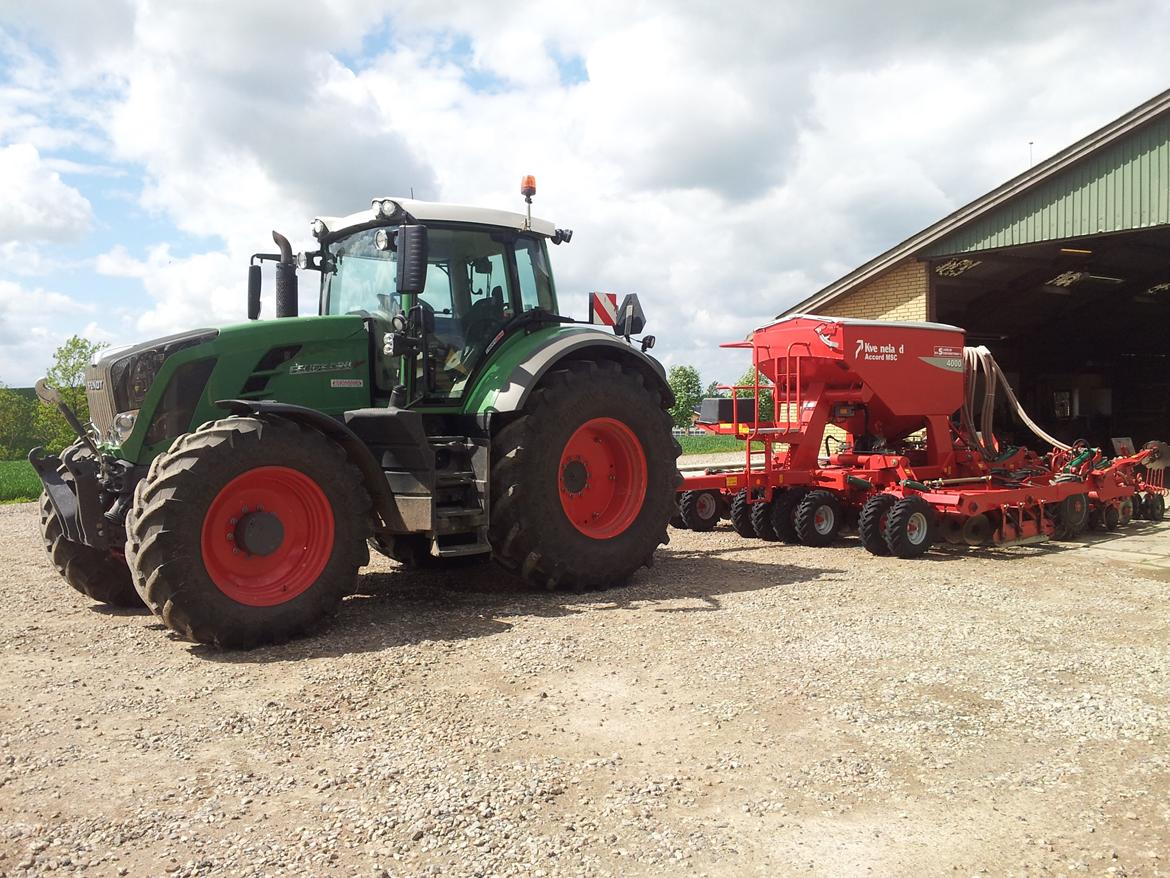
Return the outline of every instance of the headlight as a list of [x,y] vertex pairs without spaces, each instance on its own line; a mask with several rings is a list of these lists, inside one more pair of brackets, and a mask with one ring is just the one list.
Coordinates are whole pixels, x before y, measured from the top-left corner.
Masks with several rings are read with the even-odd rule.
[[316,238],[320,238],[328,232],[328,229],[324,221],[318,218],[313,220],[311,227],[312,233]]
[[391,250],[393,241],[391,234],[384,228],[379,228],[375,233],[374,240],[376,249],[383,252]]
[[112,363],[110,367],[110,382],[115,411],[127,412],[139,410],[164,362],[168,357],[182,350],[207,342],[218,335],[218,330],[202,330],[162,340],[154,347],[135,349],[135,352]]
[[382,217],[386,219],[393,219],[398,215],[401,208],[397,203],[389,199],[381,201],[379,211]]
[[128,440],[136,422],[138,410],[118,413],[115,417],[113,423],[113,438],[116,444],[121,444]]

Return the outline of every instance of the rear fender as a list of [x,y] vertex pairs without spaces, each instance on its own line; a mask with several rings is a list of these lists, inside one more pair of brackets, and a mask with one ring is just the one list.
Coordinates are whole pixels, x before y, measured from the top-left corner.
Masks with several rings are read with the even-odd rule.
[[665,370],[659,362],[621,339],[597,332],[573,332],[548,336],[542,344],[531,351],[485,394],[474,413],[481,427],[487,427],[492,415],[521,411],[546,374],[562,363],[587,360],[598,361],[612,360],[642,375],[647,387],[657,390],[661,395],[663,407],[670,408],[676,402],[666,378]]

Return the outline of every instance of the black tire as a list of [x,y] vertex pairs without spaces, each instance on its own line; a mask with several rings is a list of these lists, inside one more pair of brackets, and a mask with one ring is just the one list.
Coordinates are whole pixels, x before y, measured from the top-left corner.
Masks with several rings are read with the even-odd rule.
[[1134,501],[1130,498],[1123,498],[1118,505],[1119,519],[1119,527],[1125,527],[1134,519]]
[[1151,494],[1147,496],[1146,507],[1146,512],[1148,520],[1159,522],[1163,521],[1165,514],[1165,497],[1161,494]]
[[717,491],[687,491],[680,494],[679,508],[681,517],[686,527],[693,531],[704,532],[713,530],[720,519],[720,499]]
[[777,538],[785,542],[794,544],[802,542],[795,527],[795,517],[797,509],[809,492],[807,488],[799,487],[778,490],[774,495],[771,507],[771,522],[772,528]]
[[[581,591],[625,585],[639,567],[651,565],[658,545],[668,542],[667,525],[676,510],[676,490],[682,479],[675,464],[681,448],[671,433],[671,422],[658,389],[647,387],[640,374],[611,361],[597,363],[580,361],[549,373],[533,394],[525,411],[505,425],[493,439],[491,482],[492,512],[489,533],[494,558],[501,566],[537,587]],[[645,457],[645,495],[633,519],[621,532],[599,539],[586,534],[570,519],[561,500],[561,489],[568,484],[568,467],[561,469],[562,455],[578,428],[597,418],[614,419],[635,439]]]
[[765,541],[772,542],[780,540],[780,536],[776,532],[772,523],[772,513],[773,505],[782,494],[778,491],[774,496],[772,502],[760,500],[751,505],[750,510],[751,523],[756,537]]
[[129,608],[143,607],[143,603],[135,589],[129,568],[123,557],[71,541],[64,536],[60,520],[46,495],[42,494],[40,510],[41,534],[46,551],[54,567],[72,588],[95,601],[108,605]]
[[1067,497],[1057,506],[1055,512],[1056,538],[1070,540],[1074,539],[1084,532],[1089,525],[1090,509],[1090,501],[1087,494],[1075,494]]
[[1103,528],[1107,531],[1116,531],[1119,526],[1121,516],[1118,507],[1112,504],[1106,504],[1101,511],[1101,523]]
[[752,505],[748,503],[748,493],[746,489],[738,492],[732,500],[729,515],[733,528],[740,536],[747,538],[755,538],[756,534],[751,519]]
[[875,555],[887,556],[891,553],[885,538],[885,531],[889,512],[895,501],[894,496],[887,494],[875,494],[868,499],[863,506],[859,517],[858,528],[862,544],[866,550]]
[[[181,436],[156,460],[136,490],[134,504],[127,522],[127,556],[140,596],[168,627],[187,640],[229,648],[248,648],[271,642],[281,642],[308,631],[335,611],[341,598],[354,591],[358,569],[370,559],[366,541],[371,533],[371,503],[357,468],[348,461],[340,447],[316,430],[279,418],[232,417],[204,424],[195,432]],[[268,466],[299,473],[308,489],[333,516],[333,544],[322,552],[323,566],[317,576],[289,599],[269,605],[238,601],[253,584],[229,588],[217,584],[210,571],[222,563],[204,555],[203,532],[210,513],[232,495],[223,493],[234,480]],[[274,549],[243,554],[250,558],[274,554],[285,544],[281,528]],[[246,512],[282,521],[279,511],[258,509]],[[241,514],[237,531],[249,521]]]
[[1148,497],[1136,492],[1132,495],[1133,507],[1133,518],[1137,520],[1148,520],[1147,505]]
[[892,554],[899,558],[906,559],[918,557],[925,553],[933,542],[936,528],[934,511],[926,501],[917,496],[908,496],[895,502],[888,515],[885,536],[886,542]]
[[834,493],[824,490],[813,490],[804,496],[798,504],[793,517],[795,532],[803,544],[815,547],[829,546],[837,537],[843,525],[843,514],[840,501]]

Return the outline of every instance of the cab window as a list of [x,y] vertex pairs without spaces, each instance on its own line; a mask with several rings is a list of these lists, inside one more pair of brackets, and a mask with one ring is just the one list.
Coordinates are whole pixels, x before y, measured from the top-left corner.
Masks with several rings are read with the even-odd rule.
[[547,255],[543,241],[523,236],[516,239],[515,254],[522,310],[527,311],[537,307],[551,311],[555,311],[551,273],[548,267]]

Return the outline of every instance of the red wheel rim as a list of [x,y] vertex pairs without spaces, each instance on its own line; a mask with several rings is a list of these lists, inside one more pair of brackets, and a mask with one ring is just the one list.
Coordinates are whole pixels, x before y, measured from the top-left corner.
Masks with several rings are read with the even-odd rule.
[[626,424],[611,418],[594,418],[581,425],[569,438],[562,453],[558,470],[558,489],[562,507],[570,522],[582,533],[594,539],[608,539],[624,533],[636,519],[643,506],[647,488],[647,465],[641,442]]
[[[334,542],[334,518],[331,504],[317,483],[297,470],[279,466],[258,467],[234,478],[218,492],[207,510],[202,528],[201,547],[205,569],[216,586],[226,595],[239,603],[251,606],[273,606],[295,599],[317,581],[331,556]],[[265,528],[265,539],[255,536],[257,524]]]

